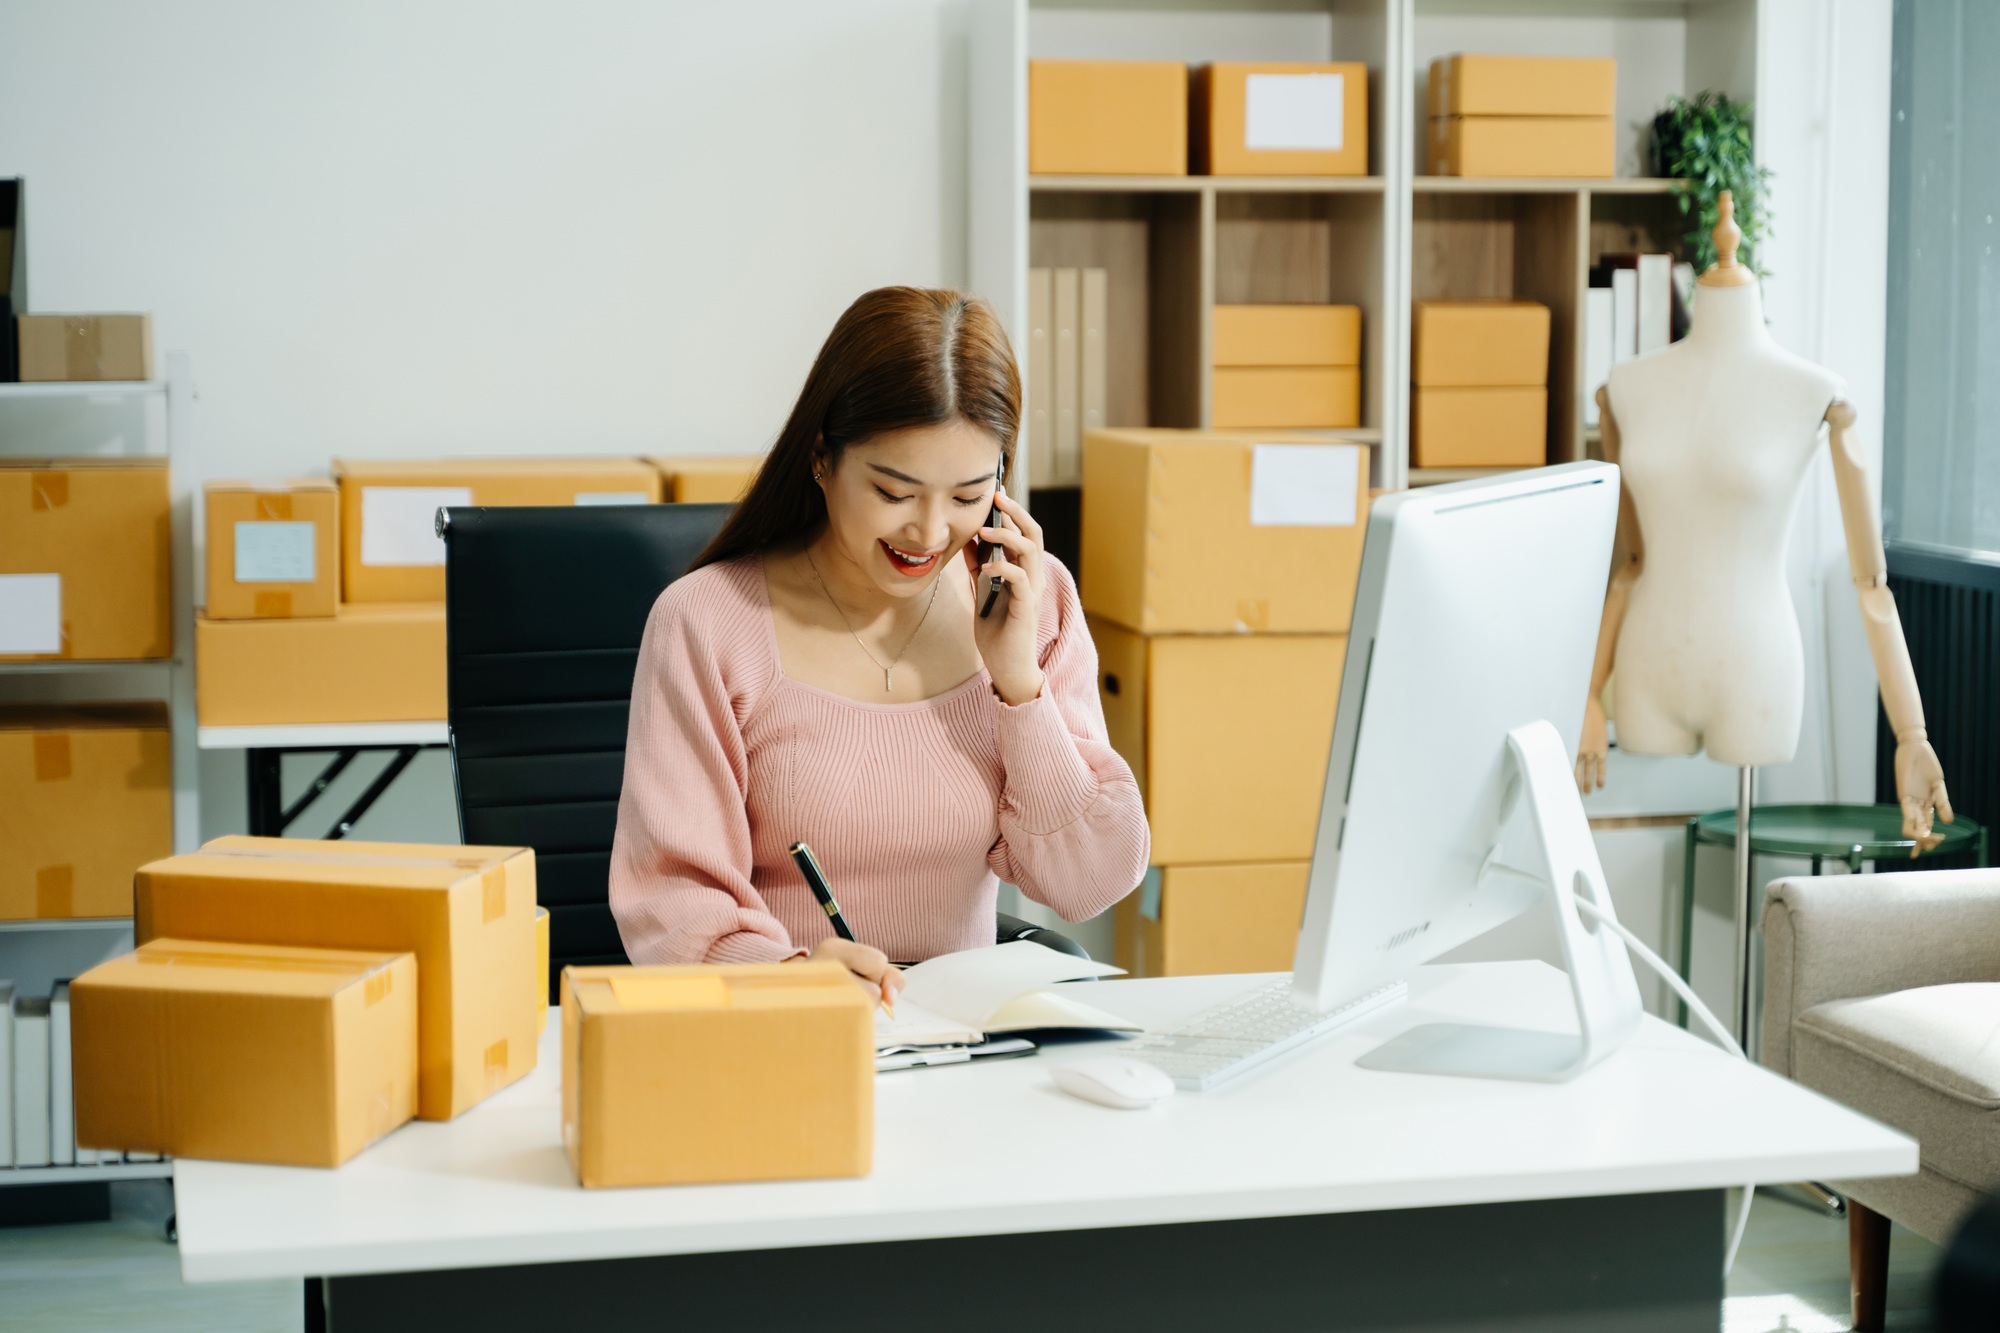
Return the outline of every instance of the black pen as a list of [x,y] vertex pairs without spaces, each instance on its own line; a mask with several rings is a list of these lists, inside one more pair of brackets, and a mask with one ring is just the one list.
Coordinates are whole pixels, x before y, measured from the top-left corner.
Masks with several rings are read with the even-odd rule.
[[829,918],[837,936],[848,941],[855,941],[856,937],[841,911],[824,876],[809,847],[802,840],[790,847],[790,854],[816,899]]

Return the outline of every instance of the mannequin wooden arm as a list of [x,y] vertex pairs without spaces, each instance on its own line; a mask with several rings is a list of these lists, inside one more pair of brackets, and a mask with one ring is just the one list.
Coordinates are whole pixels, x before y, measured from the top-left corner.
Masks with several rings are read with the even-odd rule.
[[[1608,732],[1601,697],[1615,665],[1616,648],[1632,590],[1642,573],[1644,558],[1643,538],[1629,489],[1621,487],[1618,535],[1614,558],[1594,657],[1584,726],[1574,773],[1580,790],[1586,793],[1604,785],[1608,750]],[[1619,462],[1620,440],[1607,389],[1601,385],[1596,396],[1600,411],[1601,449],[1604,460],[1615,464]]]
[[1904,813],[1904,835],[1933,846],[1939,840],[1930,827],[1933,807],[1947,824],[1953,818],[1937,758],[1929,745],[1921,698],[1888,578],[1879,514],[1873,498],[1868,469],[1852,432],[1857,413],[1849,402],[1835,398],[1825,414],[1850,568],[1879,684],[1883,707],[1898,743],[1895,767],[1899,797]]

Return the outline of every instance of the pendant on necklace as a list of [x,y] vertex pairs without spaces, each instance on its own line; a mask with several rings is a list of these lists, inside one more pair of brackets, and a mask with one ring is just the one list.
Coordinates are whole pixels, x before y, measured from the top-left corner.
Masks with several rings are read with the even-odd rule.
[[885,686],[885,692],[893,692],[893,688],[892,675],[893,667],[884,668]]

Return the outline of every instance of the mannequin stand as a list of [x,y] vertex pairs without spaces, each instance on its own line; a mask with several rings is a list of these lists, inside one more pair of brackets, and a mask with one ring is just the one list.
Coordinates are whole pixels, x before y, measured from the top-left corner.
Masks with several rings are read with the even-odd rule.
[[1739,766],[1737,793],[1737,815],[1734,854],[1735,969],[1736,1037],[1745,1051],[1750,1052],[1751,904],[1750,900],[1751,856],[1750,821],[1754,795],[1754,767]]

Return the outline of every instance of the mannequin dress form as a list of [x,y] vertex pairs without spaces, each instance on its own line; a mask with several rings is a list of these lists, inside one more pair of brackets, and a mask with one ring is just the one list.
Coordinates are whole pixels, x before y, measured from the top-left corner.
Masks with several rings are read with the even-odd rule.
[[[1892,596],[1868,472],[1849,430],[1856,417],[1833,374],[1783,350],[1768,336],[1755,275],[1734,260],[1740,236],[1726,192],[1715,236],[1719,262],[1699,279],[1688,337],[1656,353],[1615,366],[1599,396],[1604,458],[1620,466],[1625,486],[1620,526],[1626,558],[1610,580],[1576,769],[1580,789],[1603,786],[1608,747],[1602,692],[1615,664],[1618,746],[1633,753],[1683,755],[1701,752],[1740,769],[1739,812],[1747,815],[1750,770],[1793,758],[1803,717],[1804,656],[1785,571],[1790,526],[1824,422],[1828,425],[1849,560],[1884,704],[1898,742],[1895,768],[1905,836],[1926,850],[1941,840],[1932,830],[1932,809],[1947,823],[1952,817],[1938,761],[1927,740],[1922,707]],[[1737,838],[1739,943],[1747,946],[1748,838]],[[1738,947],[1740,997],[1745,949]]]

